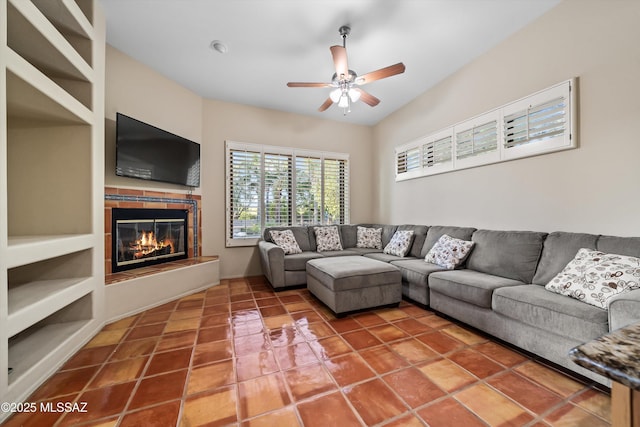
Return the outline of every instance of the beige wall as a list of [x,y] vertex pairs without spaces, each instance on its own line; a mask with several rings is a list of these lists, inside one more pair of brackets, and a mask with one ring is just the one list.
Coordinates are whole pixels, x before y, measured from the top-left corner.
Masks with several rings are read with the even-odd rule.
[[261,274],[257,251],[253,248],[225,248],[225,195],[224,144],[225,140],[346,153],[350,153],[350,167],[351,183],[350,187],[351,209],[350,219],[352,223],[372,221],[373,195],[371,185],[373,178],[371,165],[373,160],[372,146],[372,131],[370,127],[354,125],[313,118],[243,105],[205,99],[204,104],[203,158],[211,161],[212,167],[205,167],[202,172],[203,188],[203,222],[214,225],[212,229],[202,227],[207,232],[203,238],[203,250],[205,254],[219,254],[221,258],[220,265],[221,277],[228,277]]
[[[640,200],[638,189],[640,177],[640,51],[637,44],[640,39],[640,1],[566,0],[539,19],[375,126],[376,163],[380,173],[376,181],[375,211],[377,219],[383,222],[464,225],[498,229],[560,230],[622,235],[640,235]],[[578,149],[395,183],[394,178],[394,147],[454,124],[572,77],[578,77],[579,131]]]
[[[116,176],[115,171],[115,127],[116,113],[119,112],[196,142],[201,143],[202,137],[202,98],[171,80],[159,74],[113,47],[107,45],[106,54],[105,101],[105,185],[108,186],[186,192],[189,188],[183,186]],[[200,189],[195,189],[195,194],[200,194]]]
[[225,248],[225,182],[224,141],[229,140],[307,149],[349,153],[351,181],[351,222],[373,222],[373,174],[372,127],[342,123],[219,101],[203,99],[108,45],[106,71],[106,173],[105,185],[110,186],[179,191],[185,187],[126,178],[115,176],[115,113],[121,112],[195,141],[201,143],[201,187],[195,192],[202,195],[202,207],[203,255],[220,255],[220,278],[262,274],[256,248]]

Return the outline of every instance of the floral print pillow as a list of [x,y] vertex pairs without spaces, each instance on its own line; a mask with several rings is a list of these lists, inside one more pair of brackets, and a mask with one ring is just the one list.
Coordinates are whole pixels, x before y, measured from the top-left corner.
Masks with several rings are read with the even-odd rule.
[[449,270],[454,269],[465,260],[471,251],[475,243],[472,241],[467,241],[451,237],[450,235],[443,234],[436,243],[430,250],[426,256],[424,261],[440,266]]
[[283,249],[285,254],[294,254],[303,253],[297,242],[292,231],[290,230],[271,230],[270,233],[272,239],[275,244]]
[[405,257],[409,251],[413,240],[414,234],[414,230],[397,230],[394,234],[390,242],[384,247],[383,253],[397,256],[401,257]]
[[356,247],[359,248],[382,249],[382,228],[370,228],[359,226],[357,226],[357,240]]
[[591,249],[581,248],[571,262],[545,286],[547,290],[574,298],[603,309],[608,310],[610,299],[616,295],[640,288],[640,258],[614,254],[609,254]]
[[333,251],[338,251],[343,250],[339,235],[338,228],[337,226],[325,226],[323,227],[314,227],[316,237],[317,249],[318,252]]

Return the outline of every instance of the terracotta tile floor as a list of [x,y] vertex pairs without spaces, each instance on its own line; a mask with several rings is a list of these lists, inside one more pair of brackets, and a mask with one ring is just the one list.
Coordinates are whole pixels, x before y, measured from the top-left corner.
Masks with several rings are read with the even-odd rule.
[[404,301],[398,309],[380,309],[337,319],[305,289],[275,293],[262,278],[223,280],[220,285],[108,325],[29,398],[30,402],[87,402],[87,413],[47,414],[22,414],[7,421],[6,426],[186,426],[359,426],[363,425],[406,426],[610,426],[610,396],[452,322]]

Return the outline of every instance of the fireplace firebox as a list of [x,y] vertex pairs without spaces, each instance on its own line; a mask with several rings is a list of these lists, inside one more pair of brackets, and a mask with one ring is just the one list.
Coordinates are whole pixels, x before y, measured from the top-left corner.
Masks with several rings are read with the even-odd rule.
[[177,209],[136,209],[112,208],[112,273],[187,258],[188,254],[188,211]]

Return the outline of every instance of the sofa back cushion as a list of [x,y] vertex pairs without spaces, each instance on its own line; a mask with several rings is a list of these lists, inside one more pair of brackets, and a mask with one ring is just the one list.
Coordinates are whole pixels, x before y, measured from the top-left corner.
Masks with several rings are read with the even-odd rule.
[[599,235],[579,233],[557,232],[553,232],[547,236],[545,240],[541,257],[535,274],[532,283],[540,285],[546,285],[551,280],[571,262],[576,255],[579,249],[584,248],[595,249]]
[[457,239],[468,241],[471,240],[473,234],[476,230],[475,228],[467,227],[445,226],[431,226],[428,231],[420,252],[416,257],[424,258],[441,236],[445,234]]
[[528,284],[532,282],[541,253],[546,233],[525,231],[507,231],[479,230],[473,233],[472,239],[476,244],[467,261],[467,268],[477,271],[521,281]]
[[[273,243],[273,241],[270,234],[270,230],[286,230],[288,229],[292,231],[297,242],[299,246],[302,251],[316,251],[315,238],[312,243],[309,235],[309,231],[308,227],[294,226],[289,226],[287,227],[271,227],[265,228],[263,235],[264,240]],[[311,227],[311,233],[313,233],[313,229]]]
[[426,238],[427,233],[429,227],[424,225],[401,225],[397,227],[397,230],[410,230],[414,232],[413,236],[414,236],[412,244],[409,251],[406,255],[407,256],[419,257],[421,252],[422,247]]
[[382,228],[382,247],[384,248],[390,241],[398,227],[394,225],[382,224],[374,224],[368,223],[366,224],[357,224],[363,227],[372,228]]
[[596,249],[606,253],[630,256],[636,257],[640,257],[640,237],[626,237],[604,236],[605,235],[599,237],[596,245]]
[[352,248],[356,247],[357,241],[357,225],[339,225],[339,231],[341,236],[343,248]]

